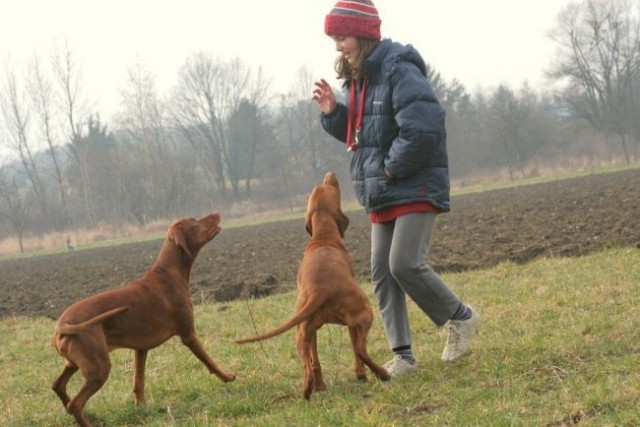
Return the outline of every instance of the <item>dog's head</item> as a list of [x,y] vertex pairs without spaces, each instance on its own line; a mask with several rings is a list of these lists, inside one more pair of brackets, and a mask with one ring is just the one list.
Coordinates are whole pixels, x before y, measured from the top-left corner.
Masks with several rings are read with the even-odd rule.
[[309,198],[305,219],[305,228],[310,235],[313,235],[313,216],[320,213],[328,214],[335,222],[342,238],[349,224],[349,218],[341,211],[341,196],[339,183],[334,172],[326,172],[322,185],[315,186]]
[[180,219],[174,222],[169,228],[167,234],[167,238],[181,248],[182,248],[188,257],[193,259],[198,252],[203,246],[214,238],[221,231],[220,220],[220,216],[216,211],[200,218],[189,217]]

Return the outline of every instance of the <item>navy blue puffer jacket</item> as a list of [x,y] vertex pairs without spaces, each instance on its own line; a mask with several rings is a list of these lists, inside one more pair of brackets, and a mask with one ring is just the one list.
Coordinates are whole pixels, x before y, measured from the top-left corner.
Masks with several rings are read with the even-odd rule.
[[[445,110],[439,103],[426,77],[426,65],[418,52],[410,45],[405,45],[385,39],[374,50],[365,61],[364,72],[368,80],[365,93],[364,112],[358,147],[353,153],[350,170],[356,196],[368,213],[393,206],[418,202],[429,202],[443,212],[450,211],[448,160],[446,145]],[[328,115],[321,114],[321,124],[326,131],[340,141],[346,142],[347,124],[347,107],[341,103]],[[393,178],[387,177],[383,171],[385,166]],[[350,82],[344,83],[347,90]]]

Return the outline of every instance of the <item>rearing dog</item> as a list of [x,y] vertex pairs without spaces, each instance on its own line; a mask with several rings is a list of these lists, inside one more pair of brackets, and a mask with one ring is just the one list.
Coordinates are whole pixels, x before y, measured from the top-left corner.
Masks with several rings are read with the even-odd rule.
[[[62,313],[55,326],[54,345],[57,350],[66,360],[64,369],[51,388],[58,395],[66,409],[81,426],[91,426],[82,413],[87,400],[103,386],[107,379],[111,366],[109,352],[117,348],[129,348],[135,350],[134,395],[136,405],[144,402],[145,367],[148,350],[157,347],[174,335],[179,336],[182,341],[207,368],[224,382],[233,381],[236,375],[223,372],[207,354],[196,336],[189,284],[191,268],[200,249],[220,232],[220,216],[215,212],[201,218],[182,218],[169,227],[166,238],[154,263],[144,276],[118,289],[106,291],[75,302]],[[67,393],[66,388],[69,379],[80,369],[85,379],[77,395],[71,400]]]
[[342,324],[348,327],[353,350],[355,355],[355,371],[358,379],[366,381],[365,365],[369,367],[378,378],[385,381],[390,378],[387,371],[373,361],[367,352],[367,338],[374,318],[369,299],[355,279],[350,258],[343,240],[349,221],[341,210],[341,201],[339,184],[334,173],[328,172],[324,178],[323,184],[315,187],[309,197],[305,221],[306,230],[312,237],[306,248],[297,274],[297,298],[294,315],[282,325],[269,332],[256,336],[235,341],[240,344],[269,339],[297,325],[296,342],[297,350],[303,363],[304,372],[303,395],[305,399],[309,400],[313,391],[325,390],[317,348],[316,331],[326,323]]

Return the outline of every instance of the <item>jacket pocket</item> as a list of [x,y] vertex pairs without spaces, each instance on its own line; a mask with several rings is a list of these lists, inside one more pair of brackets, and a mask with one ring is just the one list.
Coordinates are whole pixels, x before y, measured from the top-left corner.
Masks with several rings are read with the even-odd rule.
[[384,176],[370,177],[366,181],[366,185],[367,207],[372,210],[376,210],[383,206],[388,205],[394,201],[398,183],[396,179],[391,178]]

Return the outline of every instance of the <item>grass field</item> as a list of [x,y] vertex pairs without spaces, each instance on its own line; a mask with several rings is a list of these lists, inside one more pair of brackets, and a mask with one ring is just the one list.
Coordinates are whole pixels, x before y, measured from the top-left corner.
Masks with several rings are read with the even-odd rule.
[[[487,270],[443,275],[458,294],[476,307],[485,319],[470,355],[450,365],[438,360],[443,343],[438,331],[414,305],[410,305],[415,351],[420,363],[416,375],[381,383],[370,374],[368,383],[357,382],[353,373],[353,359],[346,330],[338,326],[323,327],[319,335],[320,355],[328,391],[313,395],[309,403],[301,399],[302,372],[291,331],[263,343],[236,345],[234,339],[269,329],[287,318],[293,310],[294,292],[256,300],[196,306],[196,327],[206,349],[224,370],[237,373],[236,382],[224,384],[210,374],[176,338],[150,352],[147,368],[146,406],[134,407],[132,395],[132,351],[119,349],[112,353],[113,368],[107,384],[89,402],[85,411],[95,426],[542,426],[639,426],[640,418],[640,249],[613,248],[581,258],[542,259],[525,265],[506,263]],[[8,318],[0,322],[0,365],[3,371],[0,386],[0,426],[71,426],[75,424],[50,388],[63,364],[51,345],[53,321],[45,318]],[[390,358],[380,320],[376,319],[369,341],[370,354],[381,364]],[[76,392],[81,377],[78,373],[70,382],[70,392]],[[362,284],[371,297],[369,283]]]

